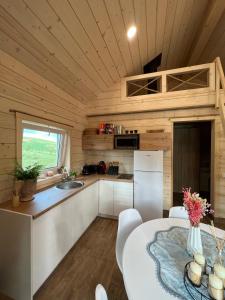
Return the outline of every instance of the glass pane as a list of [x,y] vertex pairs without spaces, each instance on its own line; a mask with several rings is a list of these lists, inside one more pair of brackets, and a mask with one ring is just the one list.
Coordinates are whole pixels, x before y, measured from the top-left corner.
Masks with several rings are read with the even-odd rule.
[[22,156],[22,166],[25,167],[32,165],[36,163],[42,165],[44,169],[58,166],[57,165],[58,157],[58,143],[60,135],[56,133],[52,133],[30,129],[23,129]]

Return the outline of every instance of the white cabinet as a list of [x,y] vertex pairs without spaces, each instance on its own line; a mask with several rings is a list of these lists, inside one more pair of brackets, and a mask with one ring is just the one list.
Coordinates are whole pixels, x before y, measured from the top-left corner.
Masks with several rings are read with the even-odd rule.
[[114,216],[118,216],[120,212],[128,208],[132,208],[133,206],[133,183],[121,182],[114,182]]
[[100,180],[99,185],[99,214],[101,215],[118,216],[121,211],[128,208],[132,208],[133,206],[133,183],[125,182],[118,182],[114,181]]
[[98,183],[95,183],[89,187],[84,190],[71,198],[74,199],[72,209],[72,219],[73,239],[74,243],[77,241],[91,223],[96,217],[98,214]]
[[37,290],[55,268],[61,260],[73,245],[72,236],[72,221],[71,214],[72,202],[69,198],[68,200],[52,209],[44,214],[38,218],[34,220],[33,225],[33,292],[36,292]]
[[33,253],[32,258],[33,268],[33,292],[34,294],[37,290],[52,272],[58,264],[95,218],[98,214],[98,183],[94,184],[68,199],[64,202],[44,214],[33,221]]
[[100,180],[99,185],[99,213],[105,215],[113,215],[113,198],[114,182],[112,181]]

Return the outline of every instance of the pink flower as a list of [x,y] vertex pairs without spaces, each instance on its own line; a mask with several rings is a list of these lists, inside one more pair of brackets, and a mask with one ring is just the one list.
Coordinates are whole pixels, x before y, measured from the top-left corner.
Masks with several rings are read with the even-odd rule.
[[192,226],[198,226],[202,218],[207,214],[212,214],[213,212],[214,211],[210,209],[211,204],[210,206],[209,202],[208,204],[206,199],[202,199],[199,195],[198,193],[191,193],[191,188],[183,188],[183,204],[187,211],[189,216],[189,220],[190,220]]

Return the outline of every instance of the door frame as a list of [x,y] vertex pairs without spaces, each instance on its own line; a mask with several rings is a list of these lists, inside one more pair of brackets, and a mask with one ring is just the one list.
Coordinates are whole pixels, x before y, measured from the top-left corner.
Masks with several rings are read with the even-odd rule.
[[200,122],[207,121],[211,122],[211,147],[210,178],[210,201],[212,208],[214,208],[215,196],[215,162],[216,164],[215,149],[216,145],[215,138],[215,122],[218,118],[218,116],[203,116],[201,117],[192,117],[178,118],[180,117],[170,119],[171,123],[172,140],[171,151],[171,208],[173,205],[173,161],[174,153],[173,149],[174,141],[174,127],[175,123]]

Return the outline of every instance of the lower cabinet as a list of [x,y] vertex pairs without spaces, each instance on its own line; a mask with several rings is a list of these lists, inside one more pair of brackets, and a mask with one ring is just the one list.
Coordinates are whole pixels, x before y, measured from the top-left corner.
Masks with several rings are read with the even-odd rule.
[[99,212],[101,215],[118,216],[121,211],[128,208],[132,208],[133,206],[133,183],[125,182],[108,181],[104,180],[100,180],[99,185]]
[[113,197],[114,187],[114,183],[115,182],[111,181],[100,180],[99,185],[99,212],[100,214],[109,215],[113,215]]
[[95,218],[98,214],[98,183],[94,184],[68,199],[66,201],[52,209],[33,221],[33,237],[32,241],[33,249],[32,259],[33,287],[33,295],[55,268]]
[[121,182],[115,182],[114,185],[114,216],[118,216],[120,212],[128,208],[132,208],[133,206],[133,183]]

